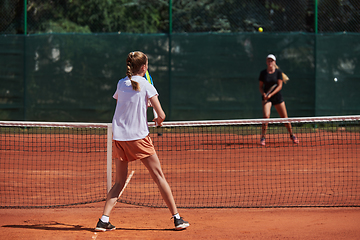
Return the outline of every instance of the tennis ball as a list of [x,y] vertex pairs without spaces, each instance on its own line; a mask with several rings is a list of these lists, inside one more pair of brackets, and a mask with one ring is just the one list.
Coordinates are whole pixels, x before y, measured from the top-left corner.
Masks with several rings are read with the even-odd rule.
[[259,27],[258,30],[259,32],[263,32],[263,28],[261,27]]

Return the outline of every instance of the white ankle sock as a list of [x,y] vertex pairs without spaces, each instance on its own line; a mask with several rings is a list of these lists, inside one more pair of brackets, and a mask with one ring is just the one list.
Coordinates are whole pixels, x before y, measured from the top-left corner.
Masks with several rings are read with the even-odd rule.
[[179,213],[175,213],[177,214],[173,215],[174,218],[179,219],[180,219],[180,217]]
[[109,216],[104,215],[101,217],[101,221],[105,223],[108,223],[109,221]]

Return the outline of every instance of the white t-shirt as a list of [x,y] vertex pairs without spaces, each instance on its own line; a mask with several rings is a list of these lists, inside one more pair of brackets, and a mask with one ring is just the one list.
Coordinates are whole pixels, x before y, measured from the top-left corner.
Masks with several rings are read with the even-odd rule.
[[132,89],[130,78],[126,77],[120,80],[117,85],[117,89],[113,97],[117,102],[112,124],[113,130],[113,139],[117,141],[129,141],[142,139],[146,137],[149,133],[147,122],[147,112],[148,102],[150,98],[158,94],[157,90],[143,77],[137,76],[133,76],[132,79],[140,84],[140,91],[136,91]]

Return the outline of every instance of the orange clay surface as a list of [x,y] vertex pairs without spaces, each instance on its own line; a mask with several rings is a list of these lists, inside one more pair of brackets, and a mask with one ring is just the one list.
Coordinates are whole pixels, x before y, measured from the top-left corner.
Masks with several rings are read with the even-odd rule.
[[337,239],[360,239],[360,208],[264,208],[188,209],[179,209],[182,216],[191,223],[190,227],[183,231],[174,231],[170,214],[166,208],[157,208],[141,207],[118,203],[114,209],[110,219],[117,229],[109,232],[94,232],[93,230],[102,212],[104,202],[100,202],[71,208],[39,209],[0,209],[0,239],[42,239],[54,239],[58,240],[65,239],[97,240],[108,239],[183,239],[187,240],[196,239],[315,239]]
[[[150,208],[118,203],[112,212],[110,222],[118,228],[114,231],[106,232],[94,232],[95,226],[102,213],[104,202],[95,203],[62,208],[40,209],[0,209],[0,239],[57,240],[147,239],[185,240],[200,239],[294,239],[319,240],[360,239],[360,207],[350,207],[254,208],[179,208],[180,215],[192,225],[184,231],[173,231],[173,221],[167,208]],[[262,186],[266,189],[268,183],[271,190],[277,189],[273,186],[286,184],[286,188],[281,189],[280,196],[289,196],[290,204],[325,202],[329,199],[329,204],[348,204],[358,205],[358,165],[359,161],[358,136],[344,138],[350,139],[352,144],[347,144],[341,139],[341,145],[332,143],[332,148],[321,142],[316,146],[311,146],[305,134],[297,134],[302,141],[297,147],[287,140],[282,143],[277,139],[268,139],[265,148],[257,146],[258,136],[253,139],[243,139],[239,137],[232,139],[228,135],[226,140],[208,138],[191,142],[191,138],[182,137],[188,141],[187,149],[182,149],[179,156],[167,155],[164,149],[168,146],[176,147],[171,141],[171,134],[165,134],[161,139],[167,144],[157,147],[165,173],[170,181],[179,207],[191,203],[185,197],[185,191],[178,187],[173,179],[177,172],[187,172],[188,190],[199,185],[198,179],[206,191],[205,185],[213,182],[214,177],[222,177],[224,182],[230,182],[227,177],[237,174],[245,179],[236,180],[247,186]],[[35,178],[26,178],[17,180],[19,174],[11,175],[10,173],[15,170],[23,175],[32,170],[50,172],[51,178],[59,167],[55,164],[48,169],[42,169],[45,165],[22,165],[24,170],[7,164],[11,167],[2,170],[0,185],[4,190],[8,181],[24,187],[11,188],[18,190],[4,193],[3,205],[9,204],[16,200],[20,201],[20,206],[36,201],[24,192],[35,183]],[[143,169],[133,166],[137,170],[123,196],[132,196],[141,185],[140,176],[149,174]],[[2,152],[8,163],[14,163],[13,159],[20,158],[18,152],[13,149],[7,149]],[[345,133],[339,135],[315,135],[316,139],[326,139],[326,143],[338,141]],[[204,206],[206,200],[208,204],[215,204],[217,199],[208,197],[209,199],[192,199],[191,204]],[[240,170],[245,169],[263,177],[252,181],[251,176],[247,177],[232,169]],[[255,192],[246,193],[254,198],[251,202],[267,205],[269,196],[264,193],[263,202],[258,200]],[[222,196],[223,186],[217,188],[211,184],[211,189],[217,190],[216,194],[210,191],[211,195]],[[91,177],[104,175],[104,169],[95,168]],[[216,152],[222,145],[236,152],[227,156],[227,149]],[[23,162],[31,160],[25,150]],[[221,169],[216,154],[222,154]],[[322,188],[318,191],[312,191],[308,198],[306,194],[313,188]],[[88,160],[97,159],[97,153],[92,153]],[[274,169],[279,169],[282,174],[273,176]],[[89,182],[89,189],[96,189],[95,185]],[[200,151],[193,146],[201,143]],[[52,203],[54,199],[42,197],[44,199]],[[69,165],[71,169],[76,169],[77,165]],[[82,182],[79,186],[86,188],[86,184]],[[151,195],[150,189],[146,189],[146,194]],[[106,186],[101,185],[102,192],[101,197]],[[64,195],[66,191],[55,189]],[[245,142],[249,148],[242,148]],[[241,194],[243,188],[236,188]],[[77,152],[73,155],[87,154]],[[272,160],[267,156],[276,156]],[[345,156],[346,162],[339,156]],[[76,164],[71,158],[70,164]],[[351,199],[347,202],[343,203],[344,199]],[[297,201],[298,195],[303,197]],[[208,148],[213,151],[207,153]],[[60,180],[63,175],[58,174]],[[50,178],[47,174],[44,179]],[[305,187],[300,184],[307,183]],[[204,192],[199,197],[208,193]],[[176,164],[177,168],[170,164]],[[324,181],[328,178],[332,181]],[[322,152],[326,147],[327,151]]]

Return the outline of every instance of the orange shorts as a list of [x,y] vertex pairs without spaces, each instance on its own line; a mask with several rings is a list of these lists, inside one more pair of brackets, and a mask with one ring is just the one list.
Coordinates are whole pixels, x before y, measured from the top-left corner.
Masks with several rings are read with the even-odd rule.
[[150,156],[156,153],[151,138],[148,136],[143,139],[131,141],[118,141],[114,140],[114,157],[117,158],[122,161],[132,161],[142,159]]

